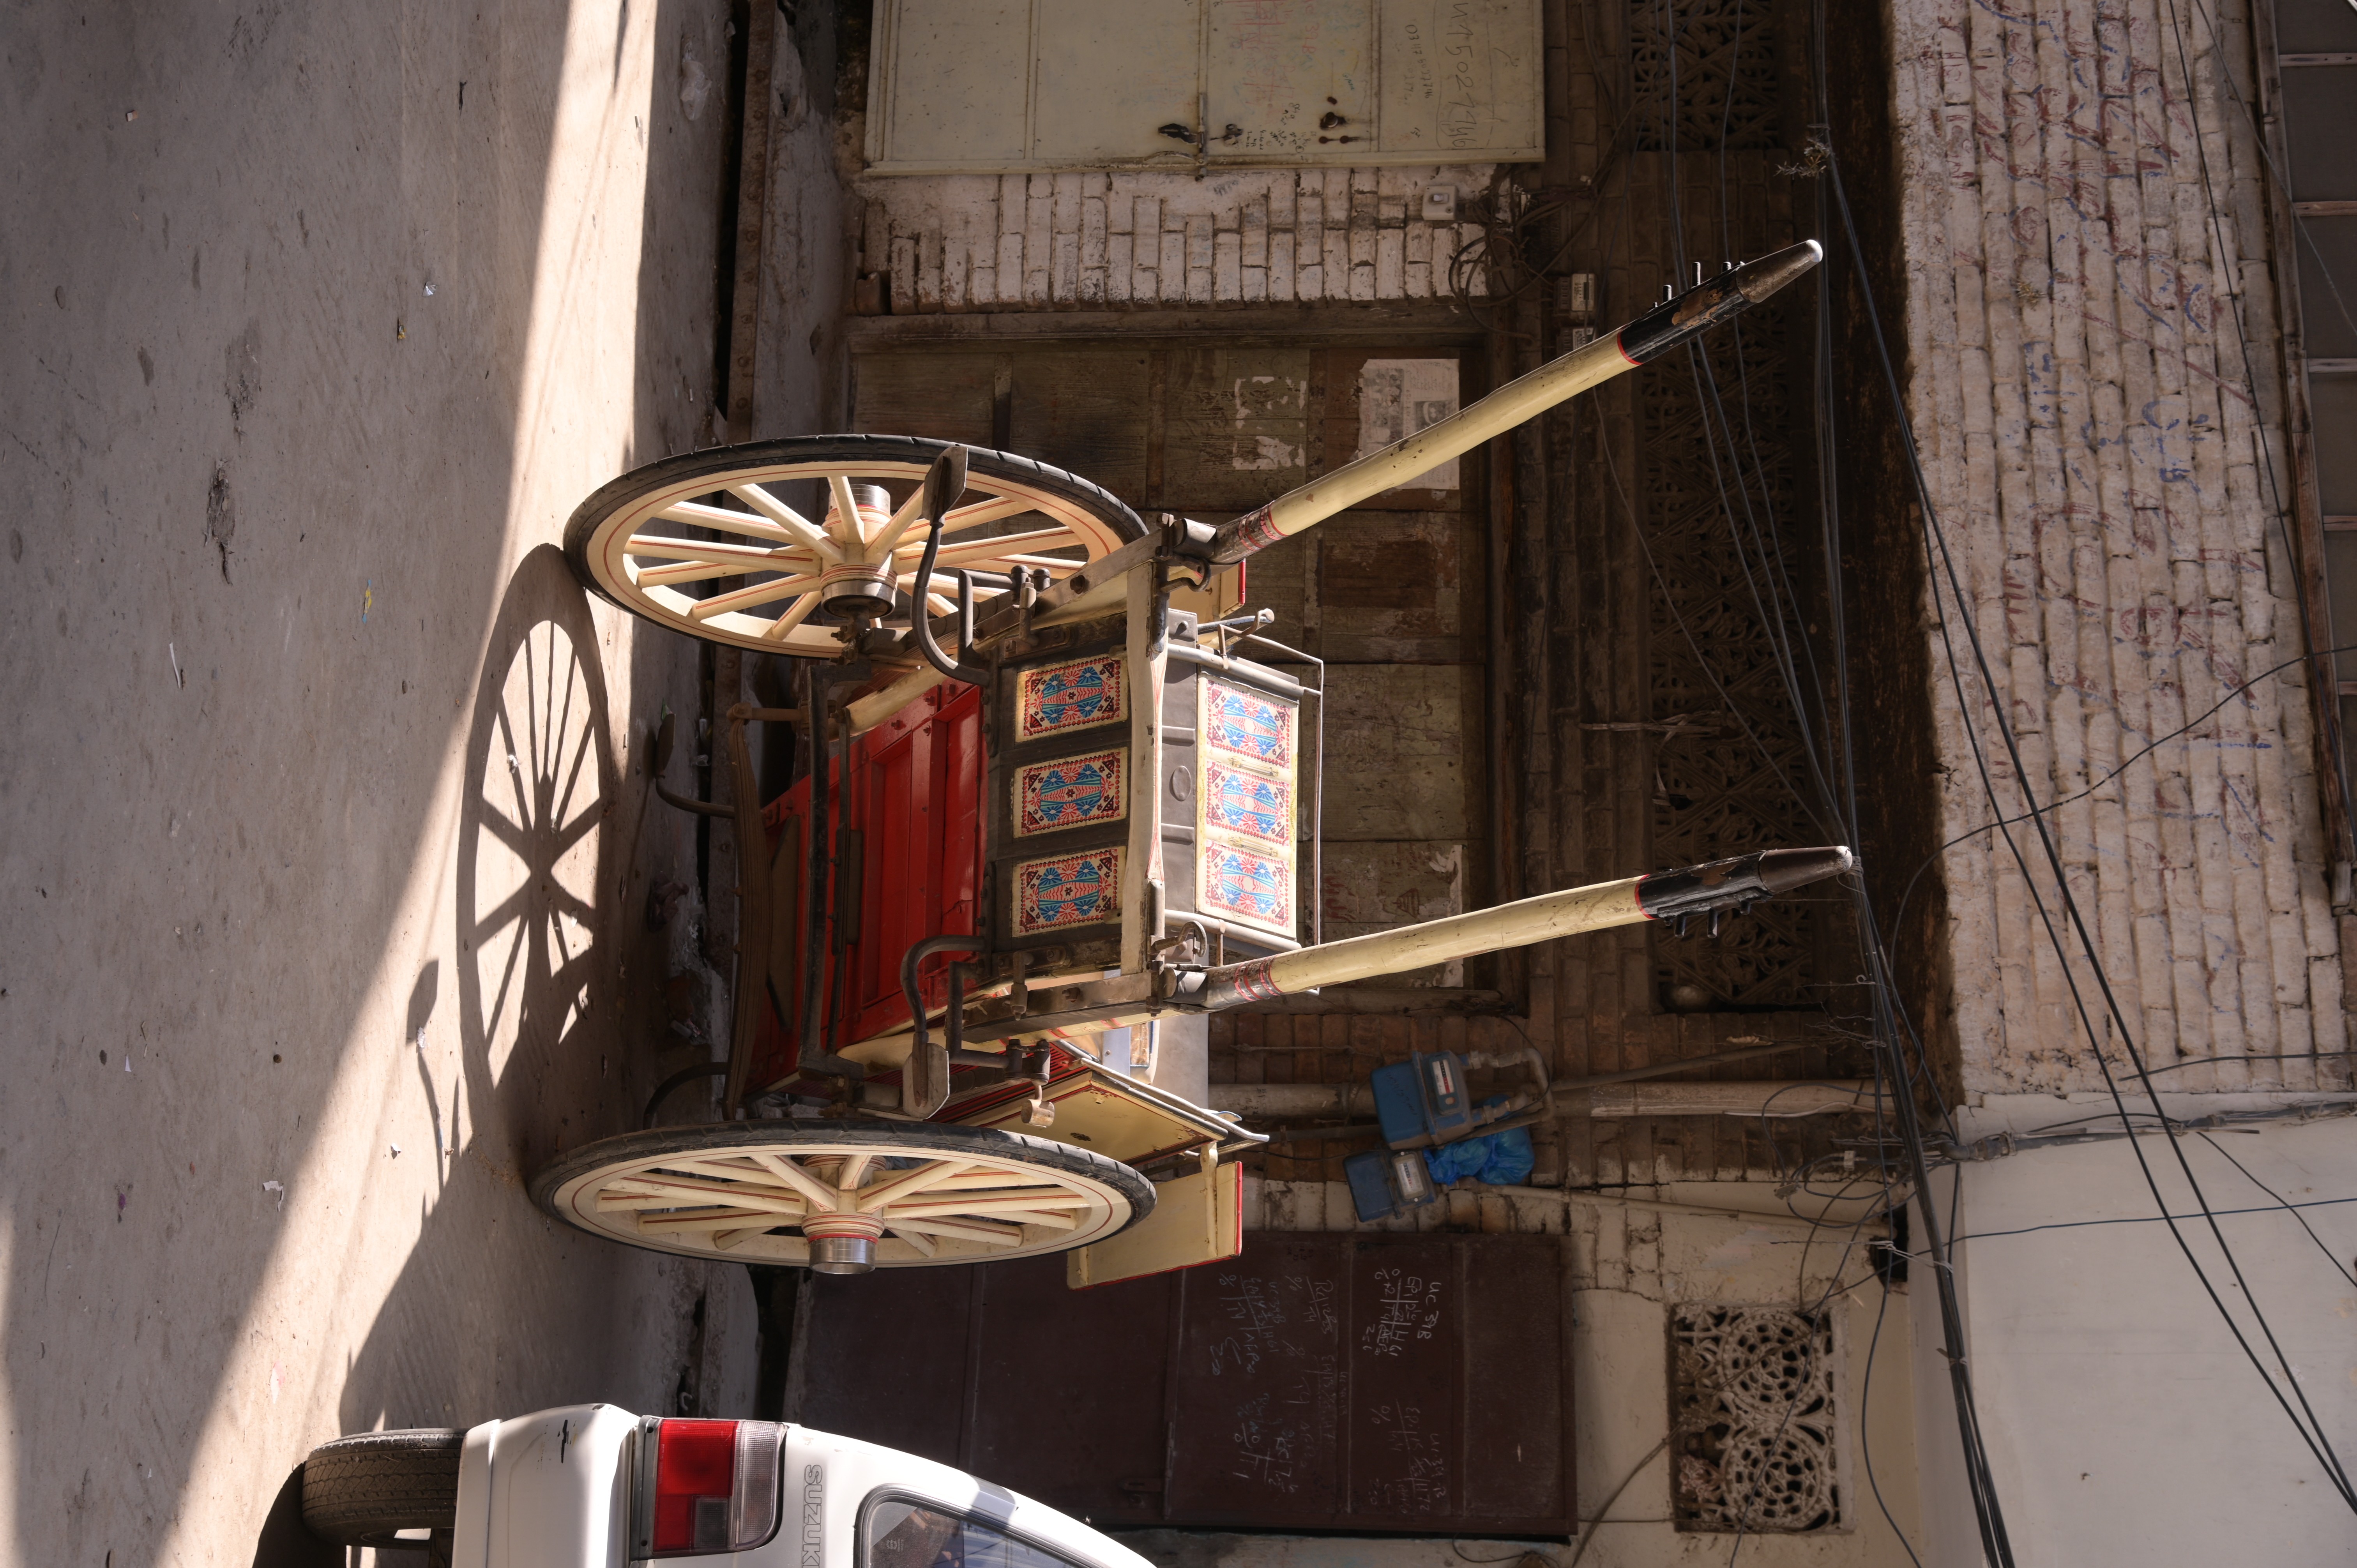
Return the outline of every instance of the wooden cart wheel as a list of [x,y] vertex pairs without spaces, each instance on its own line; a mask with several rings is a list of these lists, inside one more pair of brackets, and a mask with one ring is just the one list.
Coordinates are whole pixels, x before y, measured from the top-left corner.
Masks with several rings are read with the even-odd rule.
[[985,1262],[1058,1251],[1105,1240],[1152,1212],[1152,1184],[1129,1166],[1071,1145],[993,1129],[839,1120],[653,1128],[601,1140],[568,1154],[533,1181],[533,1197],[547,1212],[586,1230],[636,1246],[683,1255],[813,1268],[827,1273]]
[[[917,516],[923,475],[947,443],[905,436],[824,435],[750,444],[667,458],[615,479],[585,501],[566,526],[565,554],[585,585],[621,608],[694,637],[759,651],[831,657],[841,650],[837,632],[860,613],[902,617],[928,532]],[[945,520],[931,613],[947,614],[953,607],[940,573],[951,568],[1002,574],[1027,567],[1060,579],[1146,532],[1137,514],[1110,493],[1082,478],[1015,455],[970,448],[968,489]],[[711,592],[722,578],[743,580]]]

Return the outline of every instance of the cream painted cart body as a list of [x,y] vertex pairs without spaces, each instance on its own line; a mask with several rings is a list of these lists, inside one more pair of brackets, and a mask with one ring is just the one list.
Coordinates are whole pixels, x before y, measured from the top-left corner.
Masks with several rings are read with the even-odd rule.
[[[1496,436],[1537,412],[1708,329],[1815,263],[1813,244],[1727,274],[1405,441],[1218,527],[1167,516],[1149,523],[1097,486],[1015,456],[898,436],[826,436],[673,457],[615,480],[583,505],[567,531],[567,555],[590,588],[633,613],[703,639],[802,660],[795,707],[734,707],[723,725],[734,805],[663,797],[684,809],[734,816],[741,863],[735,1021],[717,1123],[646,1128],[576,1149],[535,1179],[537,1200],[569,1223],[643,1248],[847,1273],[1065,1251],[1075,1287],[1233,1256],[1242,1245],[1239,1154],[1263,1138],[1170,1090],[1156,1031],[1173,1019],[1603,927],[1727,910],[1847,867],[1846,850],[1785,851],[1566,891],[1380,935],[1321,944],[1299,908],[1304,856],[1317,885],[1318,664],[1265,637],[1262,616],[1203,618],[1186,607],[1247,555]],[[798,727],[803,779],[763,809],[744,731],[755,721]]]

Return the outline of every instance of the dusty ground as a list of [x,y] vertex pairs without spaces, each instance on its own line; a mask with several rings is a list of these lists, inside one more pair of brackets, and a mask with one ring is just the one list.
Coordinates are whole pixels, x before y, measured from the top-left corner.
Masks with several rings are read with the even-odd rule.
[[96,1568],[301,1560],[264,1527],[294,1465],[320,1438],[376,1425],[459,1424],[573,1399],[727,1412],[750,1399],[752,1306],[742,1273],[672,1262],[554,1231],[528,1206],[522,1182],[553,1149],[633,1123],[648,1083],[699,1051],[663,1026],[666,934],[645,928],[650,885],[694,878],[694,831],[649,798],[631,748],[664,703],[694,714],[695,650],[585,602],[551,544],[578,499],[630,465],[713,440],[715,275],[729,58],[723,0],[304,6],[12,5],[0,23],[11,177],[0,222],[6,377],[0,388],[0,1247],[6,1258],[0,1560]]

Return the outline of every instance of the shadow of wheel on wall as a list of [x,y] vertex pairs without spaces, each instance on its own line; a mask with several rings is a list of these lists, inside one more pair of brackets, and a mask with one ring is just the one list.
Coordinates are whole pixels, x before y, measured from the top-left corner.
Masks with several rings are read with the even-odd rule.
[[[455,860],[444,891],[455,907],[449,946],[421,969],[412,991],[404,1069],[431,1076],[408,1090],[447,1143],[447,1176],[421,1201],[417,1236],[344,1374],[334,1430],[458,1426],[581,1400],[662,1411],[682,1365],[705,1366],[694,1304],[717,1287],[705,1273],[558,1226],[529,1203],[526,1178],[563,1151],[633,1124],[645,1090],[620,990],[626,962],[660,973],[661,940],[641,931],[615,891],[641,847],[643,800],[613,810],[624,793],[613,738],[624,724],[651,722],[610,707],[602,646],[587,604],[560,553],[550,547],[528,554],[507,583],[490,628],[464,743]],[[627,690],[658,704],[673,650],[625,648]],[[456,1000],[457,1058],[413,1047],[419,1024],[446,1014]]]
[[628,859],[628,848],[599,831],[618,800],[619,776],[597,636],[586,601],[560,552],[544,546],[526,555],[511,582],[491,630],[467,745],[455,888],[458,1003],[473,1136],[499,1129],[486,1152],[523,1177],[558,1144],[585,1139],[599,1075],[595,1053],[612,1049],[611,1029],[589,1026],[619,1018],[616,964],[601,942],[597,892]]

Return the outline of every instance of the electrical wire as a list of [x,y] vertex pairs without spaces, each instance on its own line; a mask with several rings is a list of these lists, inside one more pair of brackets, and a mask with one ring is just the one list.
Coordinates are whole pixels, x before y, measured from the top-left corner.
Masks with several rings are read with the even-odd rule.
[[[1887,1093],[1921,1211],[1969,1495],[1985,1558],[1997,1568],[2012,1568],[2013,1554],[1979,1418],[1953,1265],[1930,1177],[1930,1158],[1916,1107],[1917,1077],[1901,1040],[1912,1043],[1921,1082],[1951,1134],[1954,1127],[1921,1041],[1907,1018],[1867,882],[1861,875],[1854,883],[1861,941],[1873,978],[1878,1093]],[[1817,281],[1817,424],[1820,438],[1822,547],[1833,642],[1842,806],[1854,837],[1861,820],[1846,636],[1846,598],[1835,474],[1839,435],[1833,392],[1832,274],[1820,267]],[[1849,235],[1855,276],[1866,315],[1878,326],[1870,285],[1833,160],[1829,125],[1822,134],[1825,166],[1816,188],[1818,228],[1828,233],[1835,207]],[[1809,9],[1808,58],[1814,119],[1822,125],[1829,121],[1832,101],[1823,0],[1813,0]],[[1960,1200],[1961,1181],[1952,1183],[1951,1205]],[[1955,1230],[1953,1208],[1944,1232],[1952,1238]]]
[[[1860,240],[1848,204],[1838,156],[1828,148],[1825,174],[1840,213],[1900,437],[1900,446],[1921,513],[1926,561],[1937,596],[1943,575],[1983,687],[1990,693],[1992,716],[2056,886],[2065,922],[2075,932],[2102,999],[2140,1079],[2157,1108],[2159,1101],[2067,877],[2058,848],[2036,803],[2028,769],[2004,708],[1921,462],[1896,371],[1871,292]],[[2357,1512],[2357,1495],[2249,1285],[2177,1140],[2171,1140],[2180,1170],[2200,1204],[2209,1230],[2290,1386],[2290,1400],[2263,1362],[2172,1218],[2138,1140],[2130,1140],[2141,1171],[2180,1250],[2235,1339],[2350,1509]],[[2009,830],[2001,830],[2061,968],[2099,1069],[2124,1120],[2127,1108],[2070,960],[2069,949],[2032,875],[2027,855]],[[2004,815],[1963,687],[1962,666],[1951,638],[1949,616],[1943,608],[1935,616],[1959,706],[1960,716],[1987,800],[1999,815]]]
[[2000,816],[1943,843],[1911,875],[1899,905],[1899,918],[1903,920],[1904,909],[1923,873],[1950,850],[1983,833],[2027,821],[2036,812],[2050,812],[2085,798],[2123,774],[2127,768],[2162,746],[2183,736],[2266,680],[2294,667],[2343,652],[2357,652],[2357,644],[2345,644],[2296,656],[2275,665],[2233,688],[2203,713],[2149,742],[2097,779],[2074,793],[2012,817]]
[[2357,1289],[2357,1273],[2353,1273],[2316,1233],[2299,1210],[2308,1205],[2296,1205],[2271,1187],[2207,1133],[2197,1134],[2284,1209],[2291,1215],[2344,1280]]
[[1582,1533],[1580,1541],[1565,1568],[1576,1568],[1594,1539],[1594,1529],[1606,1523],[1643,1522],[1632,1520],[1613,1520],[1607,1518],[1612,1506],[1650,1464],[1668,1448],[1673,1435],[1665,1434],[1631,1470],[1607,1498],[1595,1519],[1584,1521],[1592,1527]]
[[[1789,575],[1781,572],[1781,553],[1769,549],[1756,512],[1750,508],[1749,477],[1738,456],[1734,469],[1746,497],[1744,507],[1736,506],[1717,453],[1721,440],[1739,452],[1733,424],[1717,394],[1716,379],[1706,360],[1692,355],[1706,399],[1706,436],[1712,451],[1714,474],[1747,576],[1755,608],[1777,649],[1776,663],[1802,730],[1813,775],[1821,785],[1820,800],[1832,795],[1817,757],[1832,753],[1805,738],[1812,728],[1812,704],[1803,693],[1815,675],[1812,658],[1809,682],[1804,682],[1791,652],[1790,640],[1777,636],[1789,603]],[[1875,930],[1871,907],[1861,878],[1853,889],[1860,918],[1860,933],[1871,972],[1868,982],[1878,1022],[1878,1036],[1889,1042],[1888,1069],[1878,1056],[1878,1121],[1888,1115],[1889,1106],[1903,1107],[1901,1118],[1909,1144],[1916,1150],[1915,1168],[1919,1187],[1927,1177],[1928,1159],[1913,1118],[1912,1092],[1919,1083],[1939,1106],[1943,1123],[1950,1118],[1911,1026],[1905,1026],[1904,1036],[1916,1046],[1915,1064],[1910,1064],[1898,1045],[1904,1015],[1891,990],[1889,959]],[[2011,1562],[2000,1518],[1996,1511],[1994,1488],[1973,1408],[1969,1374],[1962,1357],[1961,1312],[1945,1270],[1934,1275],[1942,1289],[1943,1319],[1948,1326],[1953,1376],[1957,1388],[1960,1423],[1977,1519],[1989,1556],[2001,1566]],[[1810,816],[1816,816],[1814,802],[1789,778],[1717,675],[1664,579],[1642,528],[1632,530],[1645,554],[1657,588],[1695,654],[1699,669],[1774,775]],[[1857,843],[1857,774],[1848,723],[1846,682],[1835,684],[1841,703],[1840,734],[1848,843]],[[1825,554],[1832,601],[1837,615],[1843,596],[1839,585],[1839,541],[1827,487]],[[1817,379],[1822,409],[1829,406],[1829,340],[1822,274],[1820,277],[1820,374]],[[1752,473],[1761,473],[1756,442],[1751,438],[1748,374],[1738,344],[1738,385],[1745,391],[1744,444],[1750,446]],[[1625,510],[1634,519],[1634,510],[1609,442],[1602,448],[1608,474]],[[1673,166],[1668,181],[1674,209],[1677,199],[1675,125],[1672,123],[1660,138]],[[1761,578],[1753,573],[1749,559],[1755,551],[1779,571],[1769,580],[1788,593],[1761,592]],[[1837,625],[1835,639],[1835,668],[1846,669],[1846,631]],[[1824,102],[1822,61],[1822,16],[1812,16],[1818,43],[1818,96]],[[1678,248],[1677,265],[1683,270],[1683,222],[1674,216],[1669,229]],[[1673,22],[1669,56],[1673,106],[1675,101],[1675,38]],[[1819,433],[1829,455],[1834,441],[1830,419],[1821,417]],[[1935,1216],[1926,1209],[1925,1230],[1936,1241],[1939,1230]],[[1752,526],[1747,531],[1738,521],[1739,515]],[[1726,181],[1721,168],[1722,203]],[[1624,209],[1630,194],[1623,187]]]
[[1536,1554],[1530,1549],[1516,1550],[1501,1556],[1477,1556],[1465,1552],[1463,1538],[1452,1538],[1448,1543],[1451,1553],[1463,1562],[1478,1564],[1491,1564],[1517,1562],[1526,1556]]
[[[1971,1232],[1955,1238],[1956,1242],[2002,1238],[2060,1230],[2160,1223],[2172,1219],[2190,1219],[2197,1217],[2190,1214],[2117,1216],[2092,1219],[2056,1221],[1996,1230]],[[2211,1210],[2217,1218],[2272,1214],[2283,1209],[2336,1207],[2357,1203],[2357,1197],[2290,1202],[2279,1199],[2275,1205]]]
[[[1689,350],[1707,424],[1714,420],[1714,472],[1756,609],[1775,644],[1778,667],[1804,738],[1813,727],[1811,694],[1822,684],[1809,644],[1802,642],[1803,660],[1793,659],[1791,638],[1778,636],[1788,617],[1796,620],[1798,601],[1780,550],[1771,545],[1750,502],[1750,477],[1743,472],[1741,455],[1747,448],[1765,496],[1765,476],[1751,423],[1749,371],[1738,323],[1734,349],[1745,425],[1739,444],[1717,387],[1715,369],[1705,352]],[[1832,494],[1834,422],[1832,417],[1829,280],[1821,273],[1818,281],[1818,428],[1824,469],[1824,566],[1834,619],[1835,690],[1838,714],[1828,717],[1839,743],[1837,767],[1830,736],[1822,761],[1815,744],[1806,746],[1813,781],[1844,821],[1847,842],[1857,843],[1857,770],[1847,701],[1847,656],[1836,504]],[[1897,1112],[1913,1155],[1918,1187],[1928,1206],[1928,1162],[1912,1102],[1918,1077],[1899,1047],[1900,1013],[1872,906],[1861,876],[1853,888],[1862,947],[1872,972],[1869,992],[1877,1014],[1876,1041],[1888,1047],[1877,1055],[1878,1124],[1885,1120],[1884,1096]],[[1935,1272],[1951,1348],[1961,1432],[1985,1552],[1999,1565],[2010,1563],[2010,1552],[1979,1432],[1968,1371],[1962,1361],[1961,1313],[1947,1270]],[[1744,507],[1734,506],[1715,454],[1720,437],[1738,455],[1736,470]],[[1822,12],[1812,8],[1813,81],[1820,104],[1824,102]],[[1922,1085],[1949,1119],[1919,1040],[1915,1042]],[[1722,122],[1720,187],[1722,233],[1727,232],[1724,130],[1731,110],[1731,93]],[[1764,595],[1749,562],[1755,552],[1770,568],[1770,591]],[[1925,1229],[1936,1247],[1940,1228],[1927,1207]],[[1683,222],[1674,217],[1670,231],[1683,243]],[[1839,772],[1838,790],[1829,775]]]
[[2341,1050],[2298,1053],[2262,1053],[2188,1058],[2149,1069],[2155,1074],[2177,1070],[2181,1068],[2218,1063],[2273,1060],[2294,1060],[2304,1061],[2324,1058],[2357,1057],[2357,1051]]
[[[2345,1500],[2353,1509],[2357,1509],[2357,1494],[2352,1494],[2348,1479],[2330,1442],[2308,1401],[2306,1396],[2275,1337],[2264,1312],[2250,1293],[2247,1281],[2244,1279],[2239,1262],[2226,1245],[2212,1219],[2210,1222],[2210,1229],[2238,1283],[2241,1287],[2262,1332],[2283,1369],[2285,1376],[2309,1421],[2309,1425],[2303,1426],[2270,1375],[2258,1361],[2255,1352],[2244,1338],[2240,1327],[2213,1287],[2177,1230],[2175,1219],[2169,1216],[2166,1202],[2161,1197],[2157,1185],[2153,1185],[2150,1169],[2144,1160],[2140,1141],[2131,1139],[2136,1149],[2139,1165],[2152,1188],[2156,1201],[2163,1209],[2163,1218],[2169,1219],[2170,1230],[2218,1309],[2254,1365],[2301,1434],[2303,1439],[2334,1479]],[[2028,777],[2021,768],[2018,751],[2014,749],[2008,724],[2001,707],[1996,703],[1996,690],[1978,643],[1977,632],[1972,622],[1960,584],[1955,577],[1953,561],[1947,561],[1951,590],[1954,596],[1968,635],[1972,639],[1975,660],[1979,662],[1981,677],[1992,698],[1992,711],[1996,714],[2000,734],[2005,738],[2010,757],[2015,767],[2017,779],[2031,809],[2026,815],[2037,820],[2036,824],[2040,843],[2047,853],[2047,858],[2061,897],[2066,917],[2076,930],[2113,1020],[2119,1026],[2123,1043],[2144,1087],[2156,1107],[2159,1105],[2158,1092],[2151,1081],[2152,1069],[2147,1068],[2136,1047],[2132,1035],[2126,1030],[2125,1018],[2121,1015],[2116,998],[2113,995],[2107,976],[2104,973],[2101,959],[2086,929],[2061,868],[2051,837],[2040,814],[2046,808],[2039,807],[2029,790]],[[2170,8],[2171,34],[2177,48],[2179,63],[2188,102],[2195,120],[2195,138],[2199,170],[2205,197],[2212,241],[2216,248],[2214,253],[2222,265],[2229,252],[2225,243],[2220,205],[2209,168],[2206,145],[2201,139],[2199,127],[2199,102],[2193,90],[2194,80],[2182,25],[2171,5]],[[2079,1010],[2082,1024],[2086,1029],[2106,1083],[2117,1104],[2119,1099],[2119,1090],[2095,1035],[2092,1020],[2087,1017],[2084,1000],[2079,994],[2075,978],[2070,975],[2067,956],[2039,895],[2034,882],[2030,879],[2027,862],[2022,860],[2020,849],[2008,831],[2006,834],[2008,845],[2013,852],[2033,898],[2039,906],[2041,923],[2045,926],[2058,956],[2063,962],[2066,978],[2071,980],[2073,1000]],[[2295,562],[2300,558],[2290,536],[2287,512],[2284,507],[2273,454],[2265,442],[2263,431],[2255,425],[2253,435],[2255,452],[2266,474],[2278,529],[2281,532],[2287,555]],[[2309,652],[2267,672],[2269,676],[2293,664],[2308,664],[2311,671],[2311,679],[2321,679],[2326,668],[2321,661],[2341,650],[2318,650],[2307,596],[2304,589],[2294,595],[2303,634],[2302,640]],[[2237,308],[2228,313],[2233,316],[2241,354],[2241,364],[2247,400],[2255,410],[2258,407],[2253,361],[2247,335],[2240,316],[2238,300]],[[1907,440],[1907,453],[1922,501],[1927,527],[1936,536],[1938,523],[1914,454],[1911,432]],[[2226,80],[2229,90],[2250,120],[2256,140],[2273,175],[2280,186],[2282,182],[2281,171],[2275,166],[2272,153],[2267,149],[2264,134],[2258,134],[2260,128],[2228,73]],[[2172,1149],[2176,1154],[2181,1169],[2201,1207],[2204,1218],[2210,1219],[2210,1205],[2197,1180],[2193,1176],[2190,1166],[2176,1139],[2171,1139]],[[2083,796],[2117,774],[2158,745],[2192,727],[2188,725],[2146,747],[2088,789],[2078,792]],[[2338,773],[2343,801],[2349,800],[2349,792],[2346,759],[2338,748],[2334,748],[2330,762]],[[2204,1139],[2272,1197],[2281,1197],[2262,1183],[2212,1139],[2204,1134]],[[2341,1266],[2338,1258],[2315,1237],[2312,1230],[2300,1219],[2301,1223],[2344,1279],[2350,1278],[2349,1271]],[[2249,681],[2193,722],[2199,724],[2256,682]],[[1895,379],[1889,376],[1887,346],[1883,346],[1886,377],[1891,381],[1890,392],[1895,405],[1900,403]],[[1980,757],[1976,737],[1975,743],[1975,761],[1980,764],[1985,789],[1990,786],[1985,761]],[[1991,828],[2002,828],[2008,825],[2000,808],[1997,821],[1976,832],[1985,832]],[[2203,18],[2205,25],[2210,27],[2213,45],[2219,41],[2215,26],[2204,12]],[[1961,712],[1969,714],[1970,709],[1964,705],[1960,682],[1957,693]],[[2328,285],[2332,287],[2336,302],[2341,301],[2338,287],[2330,279],[2328,272]],[[1921,877],[1922,868],[1919,868],[1914,877],[1910,877],[1908,893],[1910,897],[1916,876]],[[2120,1114],[2124,1123],[2128,1123],[2128,1114],[2121,1104]],[[1943,641],[1946,636],[1946,617],[1941,617]],[[1939,541],[1943,559],[1946,554],[1944,538]],[[1993,806],[1996,804],[1994,789],[1989,788],[1989,797]],[[2312,246],[2313,239],[2306,235],[2305,225],[2300,225],[2303,235]],[[2234,297],[2234,291],[2230,286],[2224,290],[2230,299]],[[1927,538],[1926,549],[1928,564],[1931,550],[1931,540]],[[1878,346],[1880,342],[1879,321],[1875,322]],[[1951,648],[1950,659],[1952,673],[1954,667],[1953,652]],[[1902,405],[1899,415],[1903,424],[1905,418]],[[1855,248],[1856,241],[1853,231],[1851,243]],[[2169,1066],[2156,1070],[2169,1070]],[[1935,586],[1938,574],[1934,572]],[[2292,1059],[2287,1056],[2280,1059]]]
[[1882,1330],[1889,1309],[1892,1286],[1885,1278],[1862,1370],[1857,1427],[1861,1457],[1870,1492],[1888,1527],[1900,1541],[1915,1568],[1921,1568],[1921,1561],[1893,1515],[1881,1492],[1872,1459],[1871,1445],[1866,1439],[1871,1403],[1871,1389],[1874,1367]]

